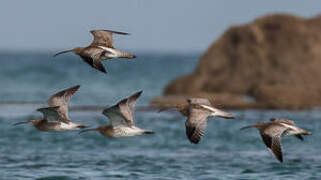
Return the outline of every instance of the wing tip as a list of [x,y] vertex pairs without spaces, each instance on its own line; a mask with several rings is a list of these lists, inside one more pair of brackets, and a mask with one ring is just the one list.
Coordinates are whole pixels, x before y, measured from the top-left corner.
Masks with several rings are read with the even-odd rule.
[[40,108],[36,109],[36,111],[41,112],[46,109],[55,110],[57,110],[61,107],[59,106],[50,106],[52,107],[48,107]]
[[200,141],[201,140],[189,139],[192,145],[193,144],[198,144]]
[[135,93],[136,94],[140,96],[143,92],[143,90],[141,90]]
[[282,153],[280,156],[276,156],[275,154],[276,159],[281,163],[283,163],[283,158]]
[[140,97],[143,92],[143,90],[139,90],[141,91],[138,91],[131,95],[128,99],[134,98],[137,99]]
[[94,66],[92,66],[93,68],[105,74],[107,74],[107,72],[104,66],[101,62],[98,62],[94,63]]
[[107,74],[107,72],[104,68],[104,70],[101,70],[99,71],[105,74]]
[[75,90],[76,92],[80,87],[82,85],[77,84],[79,85],[76,85],[70,88],[71,89]]
[[199,134],[195,133],[196,129],[197,128],[193,127],[191,129],[187,127],[186,128],[186,135],[188,139],[190,142],[190,143],[194,144],[198,144],[200,141],[202,137],[202,134]]

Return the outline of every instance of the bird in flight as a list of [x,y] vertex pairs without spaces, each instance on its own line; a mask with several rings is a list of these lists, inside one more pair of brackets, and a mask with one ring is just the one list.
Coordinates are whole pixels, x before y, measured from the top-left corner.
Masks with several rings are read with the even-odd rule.
[[37,109],[37,111],[41,112],[43,114],[43,118],[41,119],[32,120],[24,122],[19,122],[14,124],[14,125],[25,124],[30,124],[36,127],[38,130],[43,131],[59,131],[76,130],[88,127],[85,125],[80,124],[72,122],[71,121],[68,115],[68,103],[71,98],[74,94],[79,88],[80,86],[78,85],[73,87],[72,87],[59,92],[51,96],[48,100],[49,107]]
[[205,98],[189,98],[191,99],[187,99],[187,104],[179,104],[172,107],[166,108],[161,109],[161,110],[174,109],[178,110],[181,114],[187,117],[188,117],[185,123],[187,137],[191,143],[198,144],[205,132],[207,125],[207,118],[211,116],[214,117],[219,117],[229,119],[234,119],[234,116],[231,114],[216,108],[212,106],[209,100]]
[[94,36],[94,38],[92,42],[89,46],[85,47],[77,47],[70,50],[67,50],[59,52],[54,55],[54,57],[61,54],[65,53],[72,52],[80,56],[82,59],[84,61],[92,67],[104,73],[108,73],[107,72],[105,68],[102,63],[103,59],[104,60],[115,58],[127,58],[131,59],[136,57],[135,55],[121,51],[115,48],[113,44],[113,40],[112,35],[114,34],[125,35],[129,35],[128,33],[108,30],[93,30],[89,32]]
[[88,129],[80,131],[80,133],[86,132],[89,131],[96,131],[100,132],[103,136],[115,138],[123,137],[136,136],[146,134],[153,134],[154,132],[149,130],[145,130],[135,126],[134,121],[134,117],[135,105],[137,100],[143,92],[141,91],[135,93],[129,97],[124,99],[120,101],[115,105],[104,110],[103,114],[108,117],[111,123],[110,124],[106,126],[102,126],[92,129]]
[[303,135],[312,135],[311,131],[305,130],[298,127],[295,124],[292,120],[277,118],[273,118],[269,120],[271,121],[269,122],[262,123],[264,122],[262,122],[255,125],[248,126],[241,128],[241,130],[249,128],[257,128],[259,131],[261,136],[264,143],[267,147],[274,157],[282,163],[283,162],[283,158],[281,146],[281,137],[284,136],[289,136],[293,135],[297,138],[303,141],[304,140],[302,136]]

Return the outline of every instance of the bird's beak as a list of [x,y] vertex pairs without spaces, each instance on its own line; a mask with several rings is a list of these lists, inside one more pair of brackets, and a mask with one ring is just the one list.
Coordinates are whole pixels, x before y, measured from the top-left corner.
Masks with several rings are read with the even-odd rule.
[[92,131],[98,131],[98,129],[96,128],[92,128],[94,129],[86,129],[79,132],[79,134],[81,134],[85,132]]
[[19,122],[12,125],[14,126],[22,124],[32,124],[32,122],[30,121],[26,121],[24,122]]
[[158,110],[158,113],[165,111],[171,110],[175,110],[179,108],[176,106],[162,106],[164,107],[160,107]]
[[74,50],[67,50],[59,52],[52,56],[55,57],[61,54],[71,52]]
[[219,117],[227,119],[234,119],[235,117],[231,114],[227,112],[217,109],[216,110],[213,115]]

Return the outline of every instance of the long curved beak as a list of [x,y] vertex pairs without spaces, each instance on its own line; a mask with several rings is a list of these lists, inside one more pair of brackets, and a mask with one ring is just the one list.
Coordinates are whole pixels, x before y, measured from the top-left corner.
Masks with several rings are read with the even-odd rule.
[[98,129],[96,128],[92,128],[94,129],[86,129],[79,132],[79,134],[90,131],[98,131]]
[[172,106],[165,106],[161,107],[158,109],[158,113],[165,111],[173,110],[177,110],[178,108],[179,107],[174,105]]
[[12,125],[13,126],[24,124],[31,124],[31,121],[26,121],[24,122],[19,122]]
[[245,129],[252,128],[256,128],[258,126],[254,125],[249,125],[251,126],[247,126],[243,127],[240,129],[241,131]]
[[52,56],[55,57],[59,55],[65,53],[72,52],[72,50],[67,50],[59,52]]

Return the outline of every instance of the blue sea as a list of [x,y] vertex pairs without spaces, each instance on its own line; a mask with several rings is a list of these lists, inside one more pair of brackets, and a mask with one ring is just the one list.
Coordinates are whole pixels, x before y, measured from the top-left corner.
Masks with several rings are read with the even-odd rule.
[[[121,59],[105,61],[104,64],[108,73],[104,74],[91,68],[75,55],[63,55],[53,58],[51,53],[30,53],[0,52],[0,59],[1,63],[0,70],[0,180],[23,180],[27,179],[48,180],[88,180],[123,179],[198,179],[205,180],[254,179],[280,179],[284,180],[301,179],[321,179],[321,113],[319,109],[295,111],[275,110],[227,110],[235,115],[237,119],[229,120],[209,117],[207,130],[201,142],[196,145],[189,142],[186,137],[184,123],[186,118],[175,112],[165,112],[161,113],[151,110],[145,110],[139,107],[147,107],[153,97],[160,96],[166,84],[176,77],[192,72],[197,66],[201,53],[186,53],[182,54],[166,53],[137,53],[137,58],[132,60]],[[30,125],[12,126],[13,123],[41,117],[40,113],[36,112],[36,108],[45,107],[47,98],[54,93],[78,84],[82,85],[69,104],[73,107],[94,106],[109,106],[139,90],[144,91],[137,104],[138,110],[135,114],[137,126],[155,131],[155,134],[127,138],[113,139],[106,138],[95,132],[90,132],[79,135],[77,131],[58,133],[40,132]],[[293,119],[297,125],[313,132],[312,136],[306,136],[303,142],[293,137],[286,137],[282,139],[282,146],[284,154],[284,163],[280,163],[269,153],[255,129],[240,131],[241,127],[263,121],[267,121],[272,117],[281,117]],[[70,116],[73,121],[86,124],[94,127],[108,123],[108,119],[102,115],[101,109],[75,109],[70,112]]]

